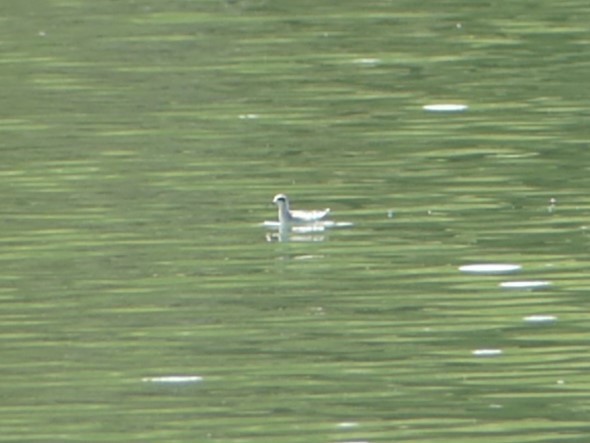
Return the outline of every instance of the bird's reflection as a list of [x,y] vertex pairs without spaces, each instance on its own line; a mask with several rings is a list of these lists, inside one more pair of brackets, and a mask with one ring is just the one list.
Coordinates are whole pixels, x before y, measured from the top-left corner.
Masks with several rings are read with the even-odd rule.
[[267,232],[266,239],[269,242],[320,242],[325,240],[325,234],[324,236],[325,227],[318,225],[293,226],[280,224],[275,232]]

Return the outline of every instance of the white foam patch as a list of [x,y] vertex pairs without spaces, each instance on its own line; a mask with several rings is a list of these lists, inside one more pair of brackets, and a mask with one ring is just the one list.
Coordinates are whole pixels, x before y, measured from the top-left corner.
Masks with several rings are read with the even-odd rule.
[[352,62],[360,65],[371,66],[375,66],[381,63],[382,61],[381,59],[377,58],[359,58],[361,59],[356,59]]
[[431,104],[423,106],[423,110],[434,112],[459,112],[467,110],[469,106],[462,104]]
[[556,321],[558,317],[551,315],[530,315],[532,316],[527,316],[523,317],[523,321],[530,323],[551,323]]
[[142,378],[142,382],[163,383],[192,383],[199,382],[203,381],[203,377],[199,376],[163,376],[159,377],[148,377]]
[[548,281],[513,281],[509,282],[503,282],[499,284],[500,287],[508,289],[539,289],[548,287],[552,285],[552,283]]
[[499,349],[480,349],[472,351],[473,356],[484,357],[489,357],[501,355],[503,351]]
[[359,427],[359,423],[355,422],[342,422],[337,424],[337,427],[341,429],[349,429]]
[[462,272],[476,274],[504,274],[509,273],[516,272],[522,269],[521,265],[513,264],[474,264],[470,265],[465,265],[458,268]]

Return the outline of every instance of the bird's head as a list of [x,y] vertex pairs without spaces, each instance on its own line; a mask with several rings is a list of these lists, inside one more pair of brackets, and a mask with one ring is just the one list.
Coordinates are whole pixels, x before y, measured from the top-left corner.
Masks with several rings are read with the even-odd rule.
[[276,205],[288,205],[288,199],[286,195],[284,194],[279,194],[275,195],[272,202]]

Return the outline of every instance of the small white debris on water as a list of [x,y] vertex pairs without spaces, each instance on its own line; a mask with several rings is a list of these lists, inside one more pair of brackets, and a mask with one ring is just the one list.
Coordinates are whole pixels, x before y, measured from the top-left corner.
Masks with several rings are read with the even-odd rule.
[[346,429],[355,428],[359,426],[359,423],[355,422],[342,422],[337,424],[337,427],[341,429]]
[[477,274],[501,274],[510,273],[518,271],[522,268],[520,265],[512,264],[474,264],[470,265],[465,265],[458,268],[461,272]]
[[523,317],[524,322],[535,323],[546,323],[555,322],[557,319],[557,317],[552,315],[530,315],[532,316],[527,316]]
[[257,119],[260,117],[259,114],[241,114],[240,116],[239,114],[239,119],[247,120],[248,119]]
[[203,381],[203,377],[199,376],[163,376],[159,377],[148,377],[142,378],[142,382],[163,383],[192,383],[199,382]]
[[503,351],[499,349],[480,349],[472,351],[473,356],[485,357],[489,357],[501,355]]
[[548,287],[552,285],[552,283],[548,281],[513,281],[509,282],[503,282],[499,284],[500,287],[508,289],[539,289]]
[[355,59],[353,62],[357,64],[368,66],[375,66],[381,63],[381,59],[377,58],[362,58],[360,59]]
[[434,112],[459,112],[467,110],[469,106],[462,104],[432,104],[430,105],[424,105],[423,108],[424,110]]

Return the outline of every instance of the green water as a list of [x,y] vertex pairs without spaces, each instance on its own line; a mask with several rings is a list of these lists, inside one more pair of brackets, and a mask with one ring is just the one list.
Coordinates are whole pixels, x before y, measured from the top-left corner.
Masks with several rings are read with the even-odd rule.
[[[2,218],[0,222],[0,332],[2,336],[0,441],[21,442],[195,442],[586,442],[589,431],[588,326],[589,106],[590,7],[584,2],[355,2],[238,0],[234,1],[33,1],[3,4],[0,32],[2,97],[0,124]],[[354,223],[354,227],[288,239],[313,241],[269,242],[261,222],[277,218],[271,199],[278,191],[290,194],[294,207],[332,208],[334,220]],[[521,264],[524,270],[511,276],[473,276],[457,271],[462,264],[493,262]],[[536,291],[502,290],[498,284],[510,280],[550,280],[550,288]],[[470,109],[461,113],[429,113],[422,106],[435,103],[466,103]],[[190,384],[151,383],[144,378],[196,374],[204,380]],[[529,315],[554,315],[558,321],[535,325],[522,321]],[[478,349],[500,349],[503,354],[485,359],[472,355]]]

